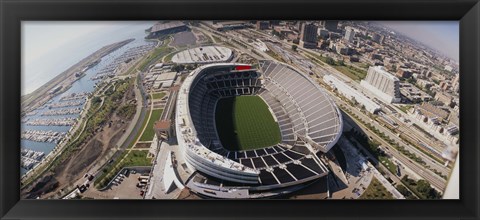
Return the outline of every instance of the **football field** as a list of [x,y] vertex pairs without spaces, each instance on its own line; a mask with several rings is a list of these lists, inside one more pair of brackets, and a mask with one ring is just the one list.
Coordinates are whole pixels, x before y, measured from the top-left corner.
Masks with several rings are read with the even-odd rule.
[[236,151],[256,149],[262,148],[276,144],[281,141],[281,136],[278,124],[274,119],[268,108],[267,104],[259,96],[238,96],[236,97],[224,98],[218,101],[215,114],[217,131],[222,144],[226,149]]

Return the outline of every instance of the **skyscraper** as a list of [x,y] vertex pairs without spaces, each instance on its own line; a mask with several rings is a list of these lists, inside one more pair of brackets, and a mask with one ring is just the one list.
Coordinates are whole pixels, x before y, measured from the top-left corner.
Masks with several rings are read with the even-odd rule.
[[459,80],[459,74],[456,74],[455,78],[453,80],[452,85],[453,91],[458,92],[459,90],[459,83],[460,85]]
[[327,21],[322,21],[321,23],[325,29],[326,29],[330,31],[336,32],[337,31],[337,27],[339,22],[335,20],[329,20]]
[[257,21],[256,24],[256,29],[259,30],[265,30],[269,28],[270,24],[268,21]]
[[353,29],[349,28],[347,28],[344,36],[344,39],[350,43],[352,43],[355,35],[355,31]]
[[388,103],[396,102],[400,102],[401,98],[400,89],[400,83],[399,79],[391,74],[385,70],[383,66],[375,66],[369,68],[365,79],[361,81],[361,85],[373,93],[379,98],[384,101]]
[[305,48],[315,48],[317,45],[317,30],[319,28],[315,25],[310,23],[308,24],[304,23],[302,26],[301,34],[300,39],[301,39],[300,44]]
[[379,44],[383,44],[384,38],[384,36],[377,33],[373,33],[372,40],[377,43]]

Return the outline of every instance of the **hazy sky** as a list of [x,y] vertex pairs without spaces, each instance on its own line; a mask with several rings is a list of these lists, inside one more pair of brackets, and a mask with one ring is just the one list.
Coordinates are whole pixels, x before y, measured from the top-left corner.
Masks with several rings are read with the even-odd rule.
[[135,37],[143,37],[144,30],[154,24],[154,21],[147,22],[143,21],[121,22],[123,21],[27,21],[22,23],[22,94],[26,94],[31,92],[68,68],[97,50],[106,45],[130,38]]
[[378,22],[396,31],[416,40],[425,44],[430,47],[435,49],[443,53],[447,56],[457,61],[459,60],[459,21],[414,21],[410,22],[404,21],[381,21],[383,22]]

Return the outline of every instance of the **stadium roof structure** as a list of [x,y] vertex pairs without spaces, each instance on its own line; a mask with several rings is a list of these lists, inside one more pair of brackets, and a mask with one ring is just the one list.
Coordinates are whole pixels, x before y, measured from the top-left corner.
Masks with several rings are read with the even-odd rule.
[[[217,198],[256,198],[274,196],[294,191],[328,174],[328,170],[319,156],[332,148],[341,136],[343,125],[341,114],[333,101],[316,83],[303,73],[288,65],[271,61],[262,61],[259,70],[253,69],[249,64],[230,63],[208,64],[195,69],[186,78],[180,89],[177,100],[175,117],[177,140],[183,156],[196,176],[185,183],[192,191],[207,196]],[[256,95],[261,97],[269,107],[276,119],[281,130],[282,142],[277,144],[260,149],[233,151],[224,148],[218,137],[215,124],[215,105],[219,99],[242,95]]]
[[186,26],[183,22],[179,21],[169,21],[171,22],[161,23],[156,23],[153,27],[152,25],[151,32],[153,33],[170,29],[179,27]]
[[233,58],[233,53],[231,49],[225,47],[215,46],[205,46],[203,47],[198,47],[190,49],[185,50],[177,53],[172,57],[172,62],[176,63],[185,64],[189,64],[198,63],[202,64],[220,62],[227,62]]

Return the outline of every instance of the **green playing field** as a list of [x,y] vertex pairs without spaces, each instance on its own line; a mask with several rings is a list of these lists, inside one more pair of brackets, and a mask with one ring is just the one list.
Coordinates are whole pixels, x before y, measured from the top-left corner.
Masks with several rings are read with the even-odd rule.
[[221,143],[226,149],[239,151],[263,148],[269,146],[279,143],[281,139],[280,129],[277,122],[276,123],[266,103],[259,96],[238,96],[219,100],[216,107],[216,127]]

